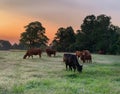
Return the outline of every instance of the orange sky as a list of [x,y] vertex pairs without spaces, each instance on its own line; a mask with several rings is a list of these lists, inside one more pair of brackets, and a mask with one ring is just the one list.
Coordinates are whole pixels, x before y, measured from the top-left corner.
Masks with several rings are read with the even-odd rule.
[[15,16],[10,13],[2,12],[0,12],[0,22],[1,20],[0,25],[0,39],[7,40],[9,40],[12,44],[15,43],[19,43],[20,35],[21,33],[25,31],[24,26],[25,26],[31,22],[34,21],[40,21],[42,24],[44,28],[45,26],[46,30],[46,34],[48,37],[49,39],[50,37],[50,43],[54,37],[54,35],[56,32],[58,28],[57,28],[58,26],[57,25],[50,22],[48,22],[42,19],[37,19],[29,17],[21,16],[18,15],[14,17]]
[[75,31],[79,29],[80,29],[80,24],[81,26],[83,20],[86,16],[94,14],[96,16],[103,14],[108,15],[106,16],[111,16],[112,19],[111,20],[112,24],[115,25],[120,26],[120,22],[119,20],[120,14],[119,9],[120,11],[120,0],[0,0],[0,39],[7,40],[9,40],[12,44],[16,42],[17,44],[18,42],[19,44],[20,34],[25,31],[24,26],[28,25],[31,22],[38,21],[42,23],[43,27],[47,28],[46,29],[46,34],[50,40],[51,42],[54,37],[55,37],[55,33],[57,32],[58,28],[63,27],[65,28],[69,26],[72,26]]

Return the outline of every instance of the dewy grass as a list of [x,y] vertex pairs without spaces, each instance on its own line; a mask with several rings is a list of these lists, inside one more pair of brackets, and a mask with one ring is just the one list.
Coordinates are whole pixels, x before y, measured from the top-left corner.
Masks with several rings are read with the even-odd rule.
[[88,63],[83,63],[79,60],[80,63],[83,64],[83,72],[81,73],[70,71],[66,71],[64,62],[63,61],[62,56],[63,58],[63,53],[57,53],[57,57],[48,57],[45,52],[40,59],[38,56],[33,56],[33,60],[32,58],[27,59],[23,59],[23,55],[25,54],[25,51],[0,51],[0,94],[119,94],[120,90],[120,59],[119,61],[120,56],[108,55],[100,55],[94,54],[92,55],[93,59],[93,63],[92,64]]

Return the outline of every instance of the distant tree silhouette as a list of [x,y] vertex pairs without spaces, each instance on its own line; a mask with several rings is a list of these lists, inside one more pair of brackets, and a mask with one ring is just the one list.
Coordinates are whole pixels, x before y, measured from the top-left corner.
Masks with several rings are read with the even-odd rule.
[[16,43],[14,43],[11,48],[14,49],[18,49],[18,44]]
[[0,50],[7,50],[11,49],[11,43],[9,41],[5,40],[0,40]]
[[49,39],[48,38],[45,34],[45,29],[40,22],[37,21],[29,23],[26,27],[25,25],[25,32],[22,33],[20,37],[20,43],[23,44],[27,45],[31,48],[32,47],[40,47],[42,45],[46,45],[46,43],[47,43]]

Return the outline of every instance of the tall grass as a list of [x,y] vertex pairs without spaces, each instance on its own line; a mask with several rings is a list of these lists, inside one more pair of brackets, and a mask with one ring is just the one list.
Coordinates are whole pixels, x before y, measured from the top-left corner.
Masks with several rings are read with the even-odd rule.
[[83,66],[83,72],[81,73],[70,71],[66,71],[65,66],[62,59],[63,53],[57,53],[57,57],[47,57],[46,53],[43,53],[41,58],[38,58],[38,56],[34,56],[33,60],[32,58],[27,59],[23,59],[23,55],[26,53],[23,51],[0,51],[0,94],[119,94],[120,90],[120,56],[108,55],[100,55],[94,54],[92,55],[93,59],[93,63],[92,64],[86,63],[83,64],[80,60],[79,62],[84,65]]

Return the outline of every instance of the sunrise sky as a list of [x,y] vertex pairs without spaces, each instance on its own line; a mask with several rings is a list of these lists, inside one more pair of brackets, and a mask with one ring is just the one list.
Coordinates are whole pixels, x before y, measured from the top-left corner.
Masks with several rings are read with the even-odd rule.
[[80,25],[81,25],[84,18],[89,15],[93,14],[96,16],[101,15],[99,14],[104,14],[108,16],[111,16],[111,21],[113,25],[120,26],[120,0],[0,0],[0,39],[7,40],[9,40],[12,44],[16,42],[17,43],[18,43],[20,38],[20,34],[25,31],[24,26],[25,26],[29,23],[34,21],[38,21],[42,23],[43,27],[47,28],[46,29],[46,34],[51,41],[54,37],[54,35],[57,31],[59,27],[65,27],[72,26],[75,31],[78,29],[80,29]]

